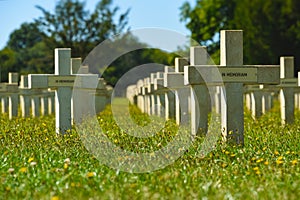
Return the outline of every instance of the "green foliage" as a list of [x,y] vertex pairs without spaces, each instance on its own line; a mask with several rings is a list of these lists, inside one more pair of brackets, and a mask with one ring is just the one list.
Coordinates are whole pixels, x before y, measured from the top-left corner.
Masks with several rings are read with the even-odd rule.
[[4,48],[4,49],[0,51],[0,59],[1,63],[0,70],[0,81],[7,81],[8,79],[8,72],[12,72],[16,71],[17,61],[17,59],[16,52],[8,48]]
[[[45,34],[38,29],[38,24],[34,22],[35,23],[23,23],[20,28],[14,31],[10,36],[6,49],[13,52],[8,56],[10,60],[14,59],[14,63],[10,63],[4,64],[2,70],[2,74],[6,76],[1,79],[7,81],[7,72],[11,72],[30,73],[42,73],[40,72],[49,73],[53,72],[52,64],[53,54],[53,50],[46,45],[44,41]],[[1,62],[6,60],[4,58],[0,58]]]
[[10,38],[8,42],[7,47],[15,51],[24,51],[22,52],[23,54],[25,50],[32,47],[37,43],[41,42],[43,39],[43,34],[39,29],[37,24],[35,23],[26,23],[26,22],[22,24],[20,28],[16,30],[12,33],[10,34]]
[[[172,63],[168,61],[170,61],[169,57],[173,58],[173,57],[172,54],[167,53],[159,49],[154,49],[145,47],[145,48],[132,51],[116,59],[106,70],[103,74],[103,76],[108,83],[112,85],[115,85],[120,78],[127,72],[132,69],[141,65],[152,63],[155,63],[163,65],[174,65],[174,58]],[[125,81],[130,85],[131,84],[135,84],[139,79],[144,78],[148,75],[149,76],[151,75],[149,74],[145,74],[145,73],[141,76],[132,76],[131,75],[130,80]],[[153,70],[149,69],[149,72],[157,72],[156,68],[151,69]],[[124,89],[126,89],[127,85],[124,85]]]
[[279,64],[279,56],[289,55],[297,57],[300,52],[300,36],[299,32],[300,16],[299,12],[300,6],[299,1],[293,0],[284,1],[278,0],[267,0],[263,1],[257,0],[199,0],[193,9],[187,2],[181,8],[181,20],[186,22],[186,27],[192,31],[192,38],[204,45],[209,45],[209,52],[216,55],[211,56],[218,59],[219,39],[219,31],[227,29],[239,29],[244,30],[244,61],[248,64]]
[[[219,143],[214,150],[204,157],[199,157],[199,150],[204,138],[200,137],[196,138],[193,144],[182,157],[166,168],[152,172],[139,174],[120,172],[113,170],[102,164],[86,150],[77,132],[72,130],[69,134],[62,136],[56,136],[53,116],[38,118],[16,118],[9,121],[7,116],[0,116],[0,146],[0,167],[1,184],[0,189],[1,197],[5,199],[130,199],[205,199],[299,199],[300,189],[300,156],[299,152],[300,146],[300,113],[297,111],[295,125],[281,126],[277,104],[271,111],[257,120],[252,120],[250,113],[245,112],[245,147],[235,146]],[[107,136],[117,145],[133,151],[143,147],[147,151],[160,148],[159,142],[166,142],[176,134],[177,126],[172,122],[168,122],[165,131],[159,134],[161,141],[156,140],[160,138],[149,138],[138,144],[117,126],[113,118],[109,106],[105,111],[98,116],[99,123],[106,131]],[[150,122],[148,116],[144,115],[135,107],[130,106],[130,112],[135,121],[142,126]]]

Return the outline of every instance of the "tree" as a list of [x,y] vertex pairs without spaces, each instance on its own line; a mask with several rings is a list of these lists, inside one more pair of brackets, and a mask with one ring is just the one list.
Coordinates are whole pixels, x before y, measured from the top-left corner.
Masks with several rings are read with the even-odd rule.
[[198,0],[196,5],[193,9],[188,2],[184,3],[181,8],[181,21],[185,22],[188,29],[190,29],[192,34],[191,37],[201,45],[208,47],[208,52],[212,54],[217,53],[212,57],[218,62],[219,39],[218,36],[220,30],[225,29],[229,29],[231,25],[230,23],[233,18],[233,11],[236,4],[235,0]]
[[15,51],[23,51],[34,46],[37,43],[42,41],[43,39],[43,34],[39,29],[37,23],[26,23],[26,22],[22,24],[20,28],[11,33],[9,39],[7,46],[9,48]]
[[[129,10],[124,13],[117,16],[118,12],[118,7],[112,7],[112,0],[100,0],[95,9],[92,13],[85,9],[85,1],[73,0],[59,0],[56,5],[54,14],[39,6],[36,7],[43,12],[43,16],[37,19],[32,23],[23,23],[20,28],[11,33],[7,46],[0,53],[0,62],[2,65],[3,78],[8,71],[13,71],[20,72],[25,74],[30,73],[54,73],[53,63],[54,57],[53,52],[54,48],[65,47],[72,48],[72,56],[84,58],[96,45],[113,35],[123,31],[127,26],[127,17]],[[118,22],[114,22],[115,17],[119,17]]]
[[288,0],[286,1],[276,0],[198,0],[196,5],[193,9],[187,2],[181,8],[181,20],[185,22],[187,28],[191,30],[193,39],[197,41],[202,45],[208,45],[209,54],[213,54],[213,58],[217,58],[219,54],[219,31],[223,29],[240,29],[244,30],[244,61],[248,64],[278,64],[279,60],[279,56],[288,55],[297,56],[300,52],[300,35],[299,31],[300,25],[300,2],[296,0]]
[[44,41],[45,34],[39,30],[37,23],[28,23],[24,22],[20,28],[11,33],[7,46],[7,48],[14,52],[13,54],[10,54],[10,56],[14,55],[15,59],[14,66],[7,66],[10,71],[16,71],[22,73],[29,73],[27,72],[35,73],[39,73],[43,72],[45,73],[49,73],[53,72],[51,65],[53,57],[53,50],[48,48]]
[[[174,65],[174,59],[170,62],[170,57],[174,57],[174,55],[163,51],[159,49],[151,48],[146,44],[139,41],[137,37],[136,37],[130,33],[126,33],[115,38],[109,41],[105,46],[106,52],[100,53],[95,54],[96,59],[85,64],[89,65],[92,72],[101,74],[109,84],[115,86],[115,85],[125,73],[129,72],[132,69],[144,64],[155,63],[163,65]],[[125,84],[132,84],[136,83],[139,79],[147,77],[146,75],[150,76],[150,72],[156,72],[157,68],[153,64],[148,66],[152,68],[147,71],[147,75],[144,71],[140,74],[135,74],[129,77]],[[108,58],[112,55],[120,56],[116,58],[113,57]],[[124,89],[129,85],[123,85]],[[111,62],[105,60],[113,60]]]
[[5,48],[0,51],[0,59],[1,63],[0,68],[0,81],[3,82],[7,82],[8,80],[8,72],[14,72],[18,71],[13,67],[17,66],[16,63],[17,63],[16,58],[17,57],[15,52],[12,50],[8,48]]
[[75,56],[85,57],[96,45],[113,35],[119,33],[125,29],[127,24],[127,18],[129,10],[119,16],[118,24],[113,21],[119,9],[118,7],[111,8],[112,0],[100,0],[93,13],[91,13],[85,9],[85,3],[77,0],[60,0],[55,7],[55,13],[53,14],[38,5],[37,8],[43,12],[43,16],[36,20],[40,28],[46,35],[45,40],[46,44],[52,48],[59,47],[67,47],[72,48],[72,55]]

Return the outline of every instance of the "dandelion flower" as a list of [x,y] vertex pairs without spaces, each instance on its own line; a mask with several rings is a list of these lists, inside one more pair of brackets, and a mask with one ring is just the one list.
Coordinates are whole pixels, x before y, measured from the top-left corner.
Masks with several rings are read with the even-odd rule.
[[267,148],[268,147],[263,147],[263,151],[265,151]]
[[276,164],[279,164],[277,165],[282,164],[285,162],[280,159],[278,159],[277,161],[276,159]]
[[290,151],[286,151],[287,156],[289,153],[290,155]]
[[22,167],[22,169],[21,167],[19,171],[23,173],[27,172],[27,168],[26,167]]
[[87,178],[90,178],[96,176],[96,173],[94,172],[88,172],[86,175]]
[[291,160],[292,165],[296,165],[298,161],[297,160],[293,160],[292,162]]
[[258,171],[260,169],[258,167],[254,167],[253,169],[254,171]]
[[264,164],[267,165],[270,163],[267,161],[265,161]]
[[31,163],[34,159],[35,158],[31,157],[28,159],[28,163]]
[[64,169],[67,169],[68,168],[68,164],[66,163],[64,163]]

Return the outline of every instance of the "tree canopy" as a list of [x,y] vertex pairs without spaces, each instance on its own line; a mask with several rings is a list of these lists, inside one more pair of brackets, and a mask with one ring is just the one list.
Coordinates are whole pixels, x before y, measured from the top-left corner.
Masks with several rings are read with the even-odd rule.
[[244,62],[248,64],[278,64],[280,56],[290,55],[296,57],[297,64],[297,57],[300,52],[300,32],[298,31],[300,27],[300,2],[296,0],[285,0],[287,1],[278,0],[198,0],[195,7],[191,7],[189,3],[184,3],[181,8],[181,20],[185,23],[187,28],[191,30],[193,39],[197,41],[202,45],[207,45],[210,52],[218,63],[219,53],[219,31],[229,29],[238,29],[244,31]]
[[2,81],[8,80],[5,75],[9,71],[14,71],[24,73],[53,73],[53,48],[65,47],[72,48],[72,56],[84,58],[96,45],[113,35],[125,30],[127,28],[129,8],[125,13],[118,14],[120,8],[112,6],[112,0],[100,0],[97,4],[93,13],[85,9],[85,1],[73,0],[60,0],[57,3],[53,14],[40,6],[35,6],[44,14],[30,23],[24,22],[20,28],[11,33],[9,40],[6,47],[0,51],[0,57],[2,76]]
[[119,33],[125,29],[128,22],[127,15],[128,17],[129,10],[119,15],[117,24],[113,21],[119,9],[118,7],[112,7],[112,0],[102,0],[97,3],[94,12],[91,13],[85,9],[85,2],[81,2],[77,0],[60,0],[55,7],[55,11],[53,14],[40,6],[36,6],[44,15],[36,20],[36,21],[40,29],[46,36],[46,41],[48,45],[58,47],[66,47],[72,48],[72,55],[85,57],[89,51],[98,44],[111,36]]

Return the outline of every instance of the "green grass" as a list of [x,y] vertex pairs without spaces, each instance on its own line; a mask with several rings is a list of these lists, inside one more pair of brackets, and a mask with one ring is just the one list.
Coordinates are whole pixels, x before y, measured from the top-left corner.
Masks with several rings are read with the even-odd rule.
[[[112,169],[98,161],[83,145],[79,135],[75,130],[64,136],[56,136],[55,131],[54,115],[40,118],[17,118],[13,120],[8,120],[7,116],[0,117],[0,141],[1,145],[0,154],[0,198],[5,199],[156,199],[300,199],[300,112],[296,113],[296,123],[284,127],[280,125],[278,105],[272,111],[257,120],[252,120],[249,113],[245,112],[245,147],[223,144],[220,139],[216,148],[204,157],[198,157],[199,148],[204,138],[196,138],[192,146],[178,159],[172,164],[162,169],[147,173],[128,173]],[[112,142],[124,149],[139,152],[150,152],[168,144],[175,136],[178,128],[172,121],[165,122],[165,127],[157,130],[155,136],[148,138],[136,138],[128,135],[118,127],[111,114],[109,106],[98,118],[104,131]],[[144,125],[151,123],[151,119],[134,107],[130,107],[134,122]]]

